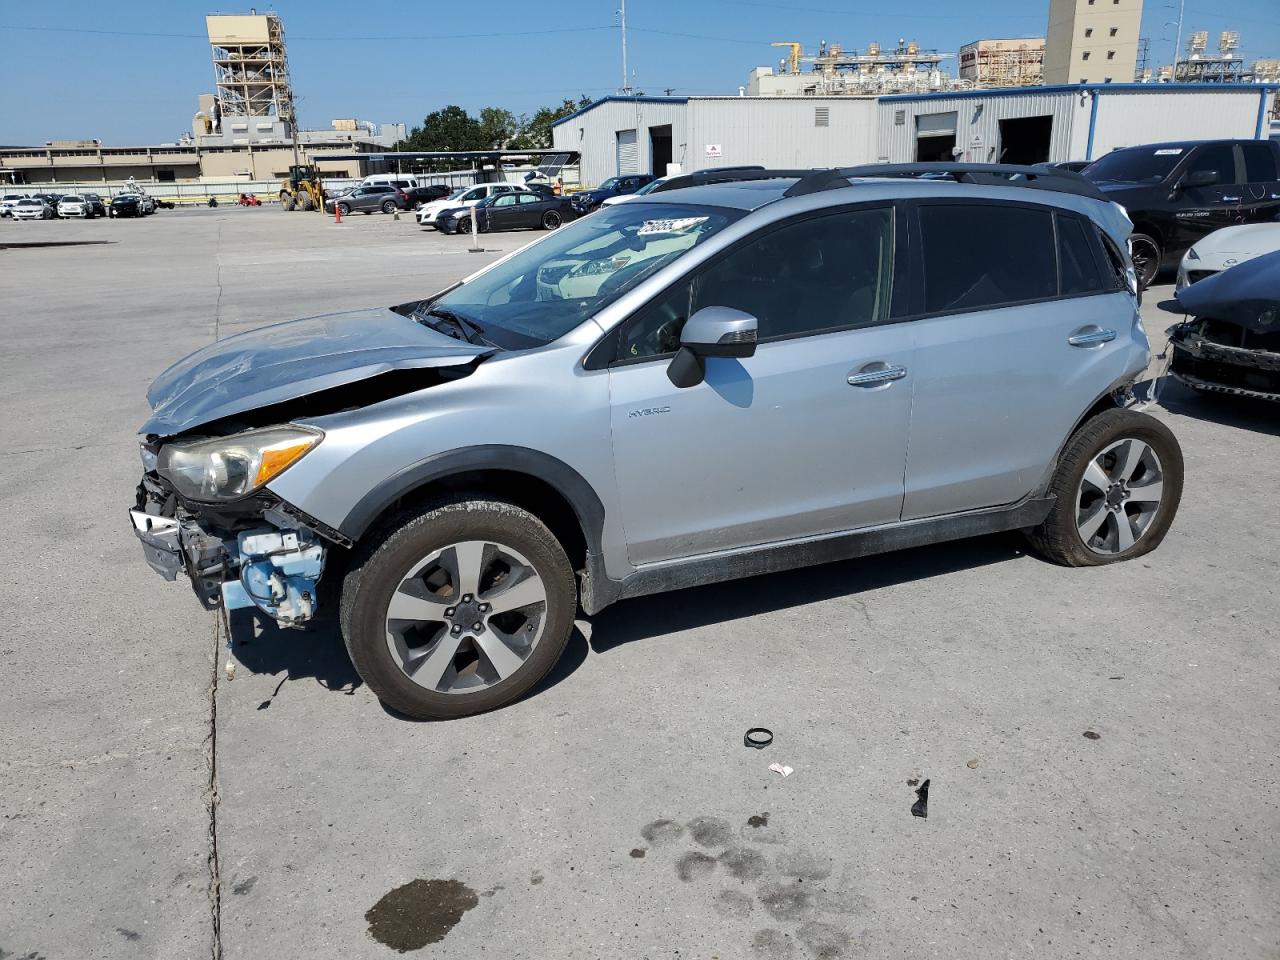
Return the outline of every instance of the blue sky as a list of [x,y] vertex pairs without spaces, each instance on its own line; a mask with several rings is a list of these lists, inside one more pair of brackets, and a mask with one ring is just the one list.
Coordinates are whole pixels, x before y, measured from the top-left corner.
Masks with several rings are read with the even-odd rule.
[[[414,123],[438,107],[455,102],[474,112],[489,104],[523,113],[568,96],[612,93],[621,81],[616,0],[492,1],[472,4],[376,1],[282,0],[272,8],[283,16],[301,126],[324,128],[334,116]],[[0,5],[0,144],[40,144],[49,139],[98,137],[108,144],[171,142],[189,127],[198,94],[213,88],[203,17],[213,5],[181,1],[144,3],[56,0],[24,5],[11,1]],[[886,45],[902,37],[948,52],[979,37],[1044,35],[1049,0],[924,0],[895,4],[833,0],[628,0],[630,61],[636,86],[649,93],[735,93],[753,66],[774,63],[783,51],[767,46],[770,40],[796,40],[812,50],[821,39],[861,48],[874,39]],[[1185,30],[1240,30],[1246,59],[1280,55],[1278,0],[1187,0]],[[1177,0],[1146,0],[1143,33],[1150,38],[1154,63],[1171,59]],[[221,8],[230,12],[247,12],[249,3]]]

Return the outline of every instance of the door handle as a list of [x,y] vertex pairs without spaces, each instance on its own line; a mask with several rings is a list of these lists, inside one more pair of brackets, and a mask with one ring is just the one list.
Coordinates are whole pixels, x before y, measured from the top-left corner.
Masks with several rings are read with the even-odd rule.
[[1087,347],[1099,345],[1115,340],[1117,336],[1116,330],[1095,328],[1093,329],[1076,333],[1068,337],[1067,341],[1070,345],[1078,347]]
[[880,363],[870,364],[855,373],[849,375],[847,381],[849,385],[861,387],[874,387],[889,384],[906,376],[908,370],[904,367]]

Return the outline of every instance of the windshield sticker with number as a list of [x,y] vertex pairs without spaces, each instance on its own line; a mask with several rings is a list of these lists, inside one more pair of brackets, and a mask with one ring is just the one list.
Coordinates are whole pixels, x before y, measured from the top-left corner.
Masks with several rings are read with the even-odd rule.
[[654,220],[646,221],[637,232],[640,236],[682,232],[707,221],[708,217],[688,217],[681,218]]

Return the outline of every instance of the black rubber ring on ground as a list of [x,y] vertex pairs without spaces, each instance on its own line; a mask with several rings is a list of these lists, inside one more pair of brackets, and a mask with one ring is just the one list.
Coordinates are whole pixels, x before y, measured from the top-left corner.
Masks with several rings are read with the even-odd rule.
[[749,728],[744,735],[744,745],[750,748],[762,749],[773,742],[773,735],[771,731],[766,728],[758,728]]

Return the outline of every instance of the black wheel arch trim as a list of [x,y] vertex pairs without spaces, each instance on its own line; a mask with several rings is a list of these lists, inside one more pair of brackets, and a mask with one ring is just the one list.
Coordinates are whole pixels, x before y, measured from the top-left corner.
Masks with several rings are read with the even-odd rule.
[[337,528],[346,537],[353,541],[359,540],[389,507],[421,487],[460,474],[489,470],[526,475],[545,483],[559,493],[570,506],[581,529],[587,547],[589,568],[600,555],[605,513],[603,505],[593,487],[572,467],[551,455],[528,448],[494,444],[462,448],[438,453],[405,467],[370,490],[354,505]]

